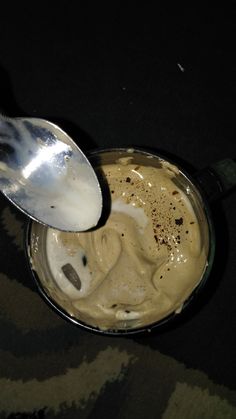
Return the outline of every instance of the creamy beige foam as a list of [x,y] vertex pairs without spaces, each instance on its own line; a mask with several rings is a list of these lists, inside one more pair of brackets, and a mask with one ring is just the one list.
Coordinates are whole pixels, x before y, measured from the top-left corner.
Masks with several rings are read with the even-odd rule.
[[[206,266],[206,250],[203,246],[198,222],[188,197],[176,185],[175,180],[179,169],[164,162],[160,168],[132,165],[132,159],[121,159],[117,164],[104,165],[102,169],[109,186],[112,204],[110,214],[105,224],[93,231],[74,234],[48,229],[47,238],[47,250],[49,265],[58,288],[53,294],[56,299],[62,301],[72,315],[91,325],[104,329],[111,329],[137,327],[155,322],[163,318],[174,311],[180,310],[183,303],[200,281]],[[80,281],[76,284],[67,279],[61,267],[69,263],[78,274]]]

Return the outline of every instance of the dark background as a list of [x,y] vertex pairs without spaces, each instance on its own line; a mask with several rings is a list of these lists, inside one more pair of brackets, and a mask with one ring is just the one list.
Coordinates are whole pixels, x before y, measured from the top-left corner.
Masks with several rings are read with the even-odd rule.
[[[13,116],[31,116],[47,118],[60,124],[85,151],[96,147],[125,146],[132,145],[153,147],[176,158],[183,166],[193,172],[226,157],[236,157],[235,133],[236,129],[235,101],[236,87],[235,26],[235,2],[221,2],[221,6],[185,7],[168,4],[154,8],[139,5],[134,2],[115,2],[106,3],[79,3],[75,9],[70,2],[57,2],[54,6],[38,2],[1,5],[0,22],[0,107],[3,113]],[[216,228],[217,244],[215,265],[205,290],[193,307],[178,323],[151,336],[137,338],[139,343],[155,348],[192,368],[202,370],[213,380],[235,390],[236,266],[235,260],[236,238],[236,223],[235,210],[236,196],[235,191],[219,202],[213,203],[212,210]],[[29,275],[25,274],[24,262],[15,261],[15,268],[5,257],[5,269],[14,274],[22,269],[25,284],[32,289],[36,289]],[[88,333],[67,325],[66,336],[70,341]],[[22,345],[20,336],[14,344]],[[96,340],[107,339],[97,335]]]

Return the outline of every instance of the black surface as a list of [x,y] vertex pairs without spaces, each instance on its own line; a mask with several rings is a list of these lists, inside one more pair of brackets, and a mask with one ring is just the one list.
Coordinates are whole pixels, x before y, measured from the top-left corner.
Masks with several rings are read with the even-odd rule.
[[[71,2],[57,2],[55,6],[32,3],[28,6],[21,4],[1,6],[0,21],[0,107],[4,113],[14,116],[31,116],[47,118],[60,124],[85,151],[95,147],[106,147],[135,145],[155,148],[173,157],[192,173],[218,160],[229,157],[236,158],[236,106],[235,7],[233,2],[207,8],[170,6],[153,8],[132,3],[111,2],[106,8],[90,3],[74,8]],[[236,270],[235,256],[236,240],[236,223],[235,210],[236,196],[235,191],[212,206],[217,238],[215,265],[205,292],[196,304],[177,325],[153,335],[137,338],[138,344],[157,350],[194,369],[202,371],[215,382],[236,391],[235,382]],[[2,330],[1,345],[14,353],[14,342],[23,354],[41,343],[35,331],[24,337],[7,327]],[[25,267],[20,256],[13,264],[6,258],[11,245],[2,231],[0,240],[4,242],[5,255],[1,255],[2,271],[15,278],[20,271],[25,272]],[[63,342],[77,340],[76,334],[78,329],[68,326]],[[56,331],[44,344],[46,351],[60,341]],[[91,412],[91,418],[101,417],[103,403],[101,398],[97,403],[97,414]],[[98,348],[106,345],[107,339],[96,335]],[[18,279],[33,289],[29,276],[25,275]],[[85,340],[88,333],[79,331]],[[117,393],[117,382],[111,395]]]

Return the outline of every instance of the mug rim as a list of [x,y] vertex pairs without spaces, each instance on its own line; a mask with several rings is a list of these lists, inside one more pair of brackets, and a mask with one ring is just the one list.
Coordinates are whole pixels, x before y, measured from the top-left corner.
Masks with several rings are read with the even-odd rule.
[[25,242],[25,250],[28,268],[40,294],[44,301],[61,317],[76,326],[83,329],[96,334],[108,336],[131,336],[140,334],[149,333],[164,326],[172,324],[180,316],[182,316],[195,300],[205,286],[212,269],[215,253],[215,230],[210,207],[204,192],[193,177],[184,169],[170,158],[161,153],[157,149],[156,151],[146,148],[131,146],[129,147],[118,147],[96,148],[86,153],[88,159],[103,153],[120,152],[124,152],[137,153],[156,157],[164,160],[171,164],[175,165],[194,186],[198,192],[202,200],[204,213],[205,213],[208,228],[209,240],[209,247],[205,269],[199,282],[188,297],[183,303],[180,312],[173,311],[162,319],[147,325],[128,329],[108,329],[104,330],[86,323],[78,319],[71,315],[50,297],[41,283],[41,281],[31,262],[31,256],[30,252],[31,246],[31,236],[32,226],[36,221],[30,219],[26,227],[24,244]]

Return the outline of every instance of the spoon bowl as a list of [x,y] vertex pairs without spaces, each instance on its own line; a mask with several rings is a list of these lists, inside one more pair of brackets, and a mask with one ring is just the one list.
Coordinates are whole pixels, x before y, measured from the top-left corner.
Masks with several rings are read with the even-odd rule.
[[28,216],[38,222],[59,230],[76,232],[88,230],[96,225],[101,215],[102,207],[102,195],[99,183],[93,168],[85,155],[70,137],[56,125],[46,120],[37,118],[9,118],[0,116],[0,189],[11,202]]

